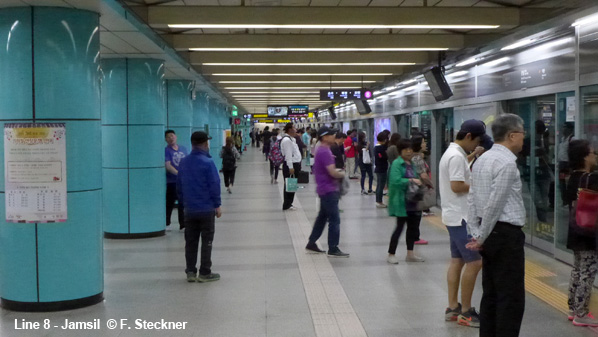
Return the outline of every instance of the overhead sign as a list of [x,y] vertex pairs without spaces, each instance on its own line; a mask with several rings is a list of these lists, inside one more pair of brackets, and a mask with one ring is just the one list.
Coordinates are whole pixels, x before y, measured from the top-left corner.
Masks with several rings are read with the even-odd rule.
[[340,101],[353,100],[365,100],[373,98],[373,92],[367,89],[364,88],[360,89],[336,89],[320,90],[320,100]]
[[283,119],[279,119],[278,118],[277,123],[290,123],[291,121],[292,120]]
[[255,118],[254,123],[274,123],[274,120],[270,119],[256,119]]
[[232,105],[232,116],[234,117],[238,116],[238,109],[236,105]]
[[240,125],[241,123],[241,119],[239,118],[235,118],[234,120],[234,124],[236,125]]
[[269,116],[266,114],[257,114],[253,115],[253,118],[266,118]]
[[64,123],[7,123],[4,127],[5,202],[6,216],[6,222],[31,223],[65,222],[67,218],[66,155],[66,131]]
[[289,117],[306,117],[308,112],[309,106],[307,105],[293,105],[289,106],[290,113],[289,111]]

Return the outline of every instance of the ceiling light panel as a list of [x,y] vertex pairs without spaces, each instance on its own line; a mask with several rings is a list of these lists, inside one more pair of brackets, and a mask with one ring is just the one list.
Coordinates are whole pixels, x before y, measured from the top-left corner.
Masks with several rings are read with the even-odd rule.
[[499,25],[355,25],[347,24],[343,25],[311,24],[234,24],[168,24],[169,28],[192,29],[340,29],[344,30],[349,29],[367,29],[371,30],[376,29],[468,29],[496,29],[500,27]]
[[399,66],[414,65],[417,63],[202,63],[203,66]]
[[226,51],[230,52],[239,51],[252,51],[256,52],[261,51],[273,51],[278,52],[282,51],[297,52],[301,51],[304,52],[340,52],[363,51],[383,52],[404,51],[446,51],[450,48],[437,48],[433,47],[423,48],[255,48],[251,47],[235,48],[211,48],[207,47],[205,48],[189,48],[190,51],[219,52]]
[[313,83],[317,84],[326,83],[356,83],[354,84],[363,83],[374,83],[377,81],[362,81],[357,80],[353,81],[218,81],[218,83],[227,84],[308,84]]
[[[225,87],[222,89],[229,90],[271,90],[282,89],[286,90],[291,89],[330,89],[330,86],[326,86],[316,87],[311,86],[309,87]],[[362,87],[358,86],[343,86],[342,90],[343,89],[359,89]]]
[[[326,77],[335,76],[390,76],[394,73],[215,73],[208,76],[290,76],[328,76]],[[330,81],[326,81],[326,83],[330,83]]]

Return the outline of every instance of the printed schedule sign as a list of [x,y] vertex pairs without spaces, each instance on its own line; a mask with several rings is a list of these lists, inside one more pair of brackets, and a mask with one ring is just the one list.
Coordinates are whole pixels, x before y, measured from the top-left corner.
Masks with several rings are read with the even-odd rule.
[[5,125],[4,129],[5,173],[5,196],[6,222],[34,223],[63,222],[67,220],[66,158],[66,132],[64,123],[14,123]]

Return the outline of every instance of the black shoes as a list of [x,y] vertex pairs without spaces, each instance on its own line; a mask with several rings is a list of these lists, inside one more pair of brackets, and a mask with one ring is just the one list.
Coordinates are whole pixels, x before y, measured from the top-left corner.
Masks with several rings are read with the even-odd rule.
[[318,244],[312,243],[308,243],[306,247],[304,248],[306,249],[308,253],[325,253],[325,251],[320,249],[317,245]]
[[351,255],[350,254],[342,252],[337,246],[336,248],[332,249],[329,250],[327,255],[330,257],[342,257],[347,258]]

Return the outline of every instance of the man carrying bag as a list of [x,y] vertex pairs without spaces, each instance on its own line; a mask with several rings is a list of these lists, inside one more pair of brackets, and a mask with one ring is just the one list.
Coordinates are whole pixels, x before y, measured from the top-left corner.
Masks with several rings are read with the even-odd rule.
[[284,158],[283,165],[283,176],[285,179],[285,186],[283,198],[284,199],[283,203],[282,210],[294,210],[296,209],[292,204],[294,200],[294,192],[289,191],[286,186],[287,178],[293,177],[295,184],[296,180],[295,176],[298,175],[301,170],[301,154],[295,140],[296,130],[293,123],[287,123],[283,130],[285,134],[283,136],[280,145],[281,151]]

